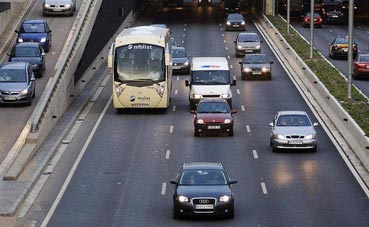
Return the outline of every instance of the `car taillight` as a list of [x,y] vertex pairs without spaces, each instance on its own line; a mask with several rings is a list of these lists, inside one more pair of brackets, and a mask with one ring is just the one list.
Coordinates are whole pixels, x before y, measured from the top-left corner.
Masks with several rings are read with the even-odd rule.
[[309,18],[305,18],[305,22],[309,22]]
[[352,48],[356,51],[357,50],[357,46],[355,46]]
[[337,50],[339,48],[335,45],[334,44],[333,49]]

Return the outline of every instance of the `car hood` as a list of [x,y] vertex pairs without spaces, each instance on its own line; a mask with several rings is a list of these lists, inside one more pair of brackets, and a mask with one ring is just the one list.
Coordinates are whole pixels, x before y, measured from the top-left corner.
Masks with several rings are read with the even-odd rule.
[[40,42],[41,38],[46,37],[47,37],[47,33],[20,33],[19,36],[22,37],[25,41],[29,41],[32,40],[34,42]]
[[12,92],[18,92],[26,88],[27,86],[27,82],[22,82],[20,83],[0,83],[0,89],[1,91]]
[[229,113],[197,113],[197,119],[201,119],[206,123],[224,123],[224,120],[227,119],[232,119],[232,115]]
[[41,58],[39,57],[12,57],[11,60],[11,62],[27,62],[31,64],[39,64],[41,62]]
[[316,132],[313,126],[305,126],[307,127],[301,126],[280,126],[276,126],[274,130],[274,131],[276,134],[289,135],[302,135],[315,134]]
[[185,196],[190,198],[199,197],[214,197],[219,198],[220,196],[227,195],[231,195],[231,188],[227,185],[215,185],[211,186],[178,186],[177,190],[177,194]]
[[261,42],[237,42],[237,45],[244,47],[255,47],[261,44],[259,43]]
[[172,60],[173,64],[178,63],[184,63],[189,60],[186,58],[172,58]]
[[224,94],[232,92],[231,91],[230,85],[192,85],[192,93],[194,93],[204,95],[217,95]]

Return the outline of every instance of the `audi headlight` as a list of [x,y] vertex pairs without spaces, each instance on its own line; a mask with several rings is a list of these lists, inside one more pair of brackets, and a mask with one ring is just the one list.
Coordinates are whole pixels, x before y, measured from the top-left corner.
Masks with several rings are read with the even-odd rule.
[[22,90],[21,89],[20,94],[24,95],[28,94],[28,88]]
[[231,22],[227,21],[226,23],[227,25],[231,25]]
[[71,4],[65,4],[66,9],[67,8],[71,8]]
[[121,95],[124,89],[119,85],[116,85],[116,92],[118,97]]
[[262,72],[269,72],[271,70],[269,68],[263,67],[262,70]]
[[241,25],[245,25],[245,21],[243,21],[242,20]]
[[311,140],[309,139],[313,139],[317,136],[314,134],[310,134],[304,137],[306,138],[304,139]]
[[23,38],[19,37],[18,36],[18,41],[19,43],[23,42]]
[[239,45],[237,45],[237,49],[242,49],[243,47]]
[[165,87],[161,86],[158,86],[156,89],[156,90],[160,97],[163,97],[163,95],[165,91]]
[[189,61],[187,61],[183,64],[186,66],[190,65],[189,64]]
[[256,48],[257,49],[259,50],[261,47],[260,45],[257,45]]
[[286,139],[284,135],[278,134],[277,134],[274,136],[278,139]]
[[230,124],[231,123],[231,119],[225,119],[224,122],[226,124]]
[[225,195],[223,197],[222,195],[219,199],[220,202],[226,202],[230,201],[231,197],[232,196]]
[[244,68],[243,71],[247,73],[252,71],[252,69],[250,68]]
[[202,95],[201,94],[197,94],[193,93],[192,95],[191,93],[191,98],[196,99],[201,99],[202,97]]
[[45,7],[49,8],[50,6],[50,4],[46,4],[45,2],[44,7]]
[[42,43],[46,42],[46,37],[42,37],[40,41]]
[[196,123],[197,122],[199,124],[204,124],[204,123],[203,119],[197,119]]
[[225,94],[221,94],[221,98],[225,98],[223,99],[227,98],[231,98],[233,96],[229,93],[223,93]]
[[179,196],[178,198],[178,202],[179,201],[183,203],[185,202],[189,202],[189,201],[188,197],[184,196]]

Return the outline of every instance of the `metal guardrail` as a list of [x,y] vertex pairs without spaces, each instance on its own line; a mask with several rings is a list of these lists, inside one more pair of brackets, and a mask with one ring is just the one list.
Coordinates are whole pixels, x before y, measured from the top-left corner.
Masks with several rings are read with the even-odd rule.
[[83,33],[83,29],[82,28],[85,23],[88,14],[93,8],[93,3],[97,0],[86,0],[84,10],[80,15],[81,20],[79,20],[75,30],[79,34],[73,36],[64,56],[59,65],[61,66],[57,70],[49,86],[47,86],[47,90],[45,90],[43,95],[35,110],[35,114],[31,127],[31,132],[37,132],[38,128],[42,121],[42,118],[48,107],[50,102],[51,102],[53,93],[57,90],[58,86],[58,82],[61,80],[63,72],[64,72],[68,64],[68,60],[72,57],[72,52],[76,42],[80,38]]

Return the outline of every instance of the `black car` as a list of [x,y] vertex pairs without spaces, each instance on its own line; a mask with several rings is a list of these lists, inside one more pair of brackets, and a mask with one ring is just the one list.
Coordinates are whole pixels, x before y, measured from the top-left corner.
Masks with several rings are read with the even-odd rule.
[[326,11],[325,18],[327,24],[342,24],[344,23],[346,19],[343,12],[339,9],[334,8]]
[[172,50],[172,60],[173,64],[172,69],[173,69],[173,73],[180,73],[189,74],[191,66],[190,61],[190,57],[191,56],[187,55],[186,50],[184,47],[174,47],[173,45]]
[[268,57],[264,54],[246,54],[241,62],[238,63],[241,65],[241,79],[244,80],[248,80],[252,78],[259,79],[264,79],[271,80],[271,66],[274,62],[273,61],[269,61]]
[[246,27],[245,21],[242,15],[238,13],[232,13],[228,15],[226,19],[226,31],[234,30],[238,30],[245,31]]
[[7,62],[0,65],[0,104],[16,104],[23,103],[27,105],[31,105],[32,100],[35,96],[35,78],[30,64],[26,62]]
[[39,43],[26,42],[24,43],[20,43],[16,45],[10,53],[8,53],[9,57],[9,62],[27,62],[31,64],[32,68],[32,69],[37,77],[42,77],[43,72],[45,69],[45,53],[42,47]]
[[178,218],[182,216],[211,215],[222,216],[232,218],[234,217],[234,197],[232,189],[233,184],[237,183],[237,181],[229,179],[225,170],[221,163],[195,162],[191,163],[185,163],[180,170],[175,179],[170,182],[175,185],[175,191],[173,196],[174,210],[173,217]]

